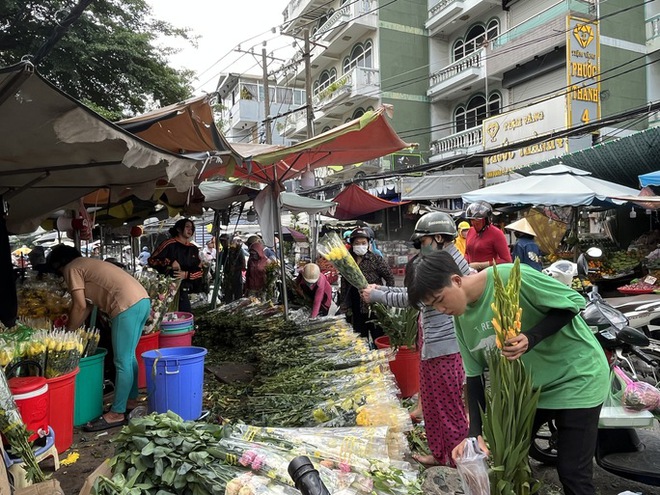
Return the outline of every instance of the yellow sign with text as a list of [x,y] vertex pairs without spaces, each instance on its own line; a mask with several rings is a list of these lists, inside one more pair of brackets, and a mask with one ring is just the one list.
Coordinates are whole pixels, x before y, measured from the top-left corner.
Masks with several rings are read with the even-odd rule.
[[598,22],[567,16],[567,103],[569,128],[589,123],[593,120],[599,119],[601,114],[600,89],[600,51],[599,28]]

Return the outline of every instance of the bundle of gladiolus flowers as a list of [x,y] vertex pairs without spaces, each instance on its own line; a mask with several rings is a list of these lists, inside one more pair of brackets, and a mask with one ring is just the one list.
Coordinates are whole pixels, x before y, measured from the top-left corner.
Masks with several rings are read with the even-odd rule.
[[367,288],[368,283],[359,267],[347,249],[343,242],[336,233],[330,233],[322,238],[319,245],[319,251],[323,257],[332,263],[343,278],[353,286],[359,289]]
[[490,473],[491,492],[503,495],[517,495],[521,493],[535,493],[539,487],[539,482],[534,479],[529,465],[528,448],[531,441],[532,425],[538,402],[540,389],[532,389],[532,380],[521,359],[510,360],[503,356],[500,350],[507,345],[507,340],[520,334],[522,326],[521,322],[522,310],[519,306],[519,297],[521,282],[520,262],[517,258],[505,286],[495,265],[493,269],[494,287],[494,300],[491,305],[494,315],[492,322],[495,330],[497,349],[493,348],[487,355],[490,381],[490,385],[486,395],[486,410],[483,414],[483,432],[490,449],[492,466]]

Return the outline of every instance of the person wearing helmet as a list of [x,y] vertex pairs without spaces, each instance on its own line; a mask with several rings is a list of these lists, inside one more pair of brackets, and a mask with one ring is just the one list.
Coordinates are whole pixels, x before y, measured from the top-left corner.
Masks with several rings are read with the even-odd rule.
[[143,267],[148,265],[148,260],[151,255],[147,246],[143,246],[141,253],[137,257],[139,265]]
[[[349,252],[356,262],[369,284],[381,284],[394,286],[394,276],[384,259],[369,251],[370,236],[362,227],[353,230],[350,236],[350,247]],[[362,301],[358,290],[342,278],[340,288],[340,307],[347,315],[347,320],[352,324],[354,331],[359,333],[362,337],[373,340],[384,334],[382,328],[375,324],[368,305]]]
[[311,313],[310,317],[315,318],[319,316],[327,316],[333,304],[332,299],[332,287],[316,263],[307,263],[299,273],[296,282],[305,296],[312,301]]
[[490,222],[490,217],[492,213],[492,208],[490,204],[484,201],[478,201],[469,205],[466,210],[466,217],[470,220],[472,227],[468,232],[466,239],[466,254],[465,256],[471,267],[477,270],[482,270],[493,264],[511,263],[512,260],[507,241],[504,233]]
[[375,233],[372,228],[368,226],[364,226],[363,228],[367,233],[370,237],[369,246],[370,251],[375,254],[381,257],[383,257],[383,255],[382,251],[378,248],[375,237]]
[[468,221],[461,221],[458,225],[457,231],[458,233],[454,243],[456,247],[463,256],[465,256],[466,248],[466,240],[468,232],[471,227]]
[[[520,264],[521,281],[520,285],[521,333],[508,339],[501,350],[502,356],[509,360],[520,359],[524,364],[534,390],[540,390],[539,400],[531,431],[535,431],[541,424],[554,420],[557,427],[558,445],[557,471],[566,494],[596,494],[593,483],[593,458],[597,442],[599,416],[609,381],[609,366],[601,347],[592,331],[579,314],[585,306],[585,299],[572,289],[524,264]],[[489,268],[467,277],[463,274],[449,253],[438,251],[422,258],[406,281],[410,305],[417,307],[422,304],[453,315],[457,339],[467,378],[467,399],[470,421],[469,432],[451,453],[455,460],[463,456],[467,438],[476,437],[480,447],[488,455],[488,448],[482,437],[481,410],[485,409],[484,374],[487,367],[488,349],[495,348],[495,333],[492,323],[493,318],[494,268]],[[504,281],[509,279],[513,264],[503,264],[496,269]]]
[[512,250],[512,257],[515,261],[516,258],[520,259],[520,262],[526,264],[539,271],[542,270],[541,258],[542,254],[540,249],[534,239],[537,235],[525,217],[505,227],[508,230],[513,231],[517,241]]
[[[421,309],[421,329],[419,343],[421,347],[420,378],[420,399],[428,444],[432,454],[426,456],[414,455],[417,461],[426,465],[454,465],[451,455],[452,449],[464,439],[468,430],[468,425],[463,398],[464,373],[452,317],[438,311],[429,305]],[[466,275],[470,273],[471,269],[454,244],[456,233],[456,227],[452,218],[444,212],[431,212],[421,217],[416,224],[412,239],[420,246],[422,259],[429,254],[439,251],[447,252],[461,268],[461,272]],[[363,300],[367,302],[379,302],[388,306],[401,307],[408,307],[408,294],[406,288],[370,285],[362,291]],[[412,266],[417,263],[420,255],[410,261],[406,268],[406,280],[414,270]]]

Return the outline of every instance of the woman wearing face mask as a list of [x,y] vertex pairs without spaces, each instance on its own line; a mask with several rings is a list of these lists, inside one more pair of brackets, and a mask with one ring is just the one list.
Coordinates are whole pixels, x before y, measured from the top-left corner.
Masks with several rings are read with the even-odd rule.
[[[452,450],[462,441],[468,430],[468,424],[463,399],[463,387],[465,376],[454,329],[453,318],[428,306],[423,308],[420,313],[418,346],[421,346],[420,379],[420,398],[422,413],[425,423],[425,429],[431,455],[413,455],[416,460],[425,465],[455,465],[451,455]],[[468,275],[471,270],[467,263],[454,244],[457,232],[453,219],[445,212],[430,212],[420,218],[417,223],[411,240],[422,256],[441,250],[445,251],[451,255],[464,275]],[[370,286],[361,292],[365,302],[379,302],[388,306],[403,307],[408,306],[408,293],[405,287]],[[412,269],[412,265],[418,261],[416,256],[408,264],[406,272],[406,284]],[[418,419],[419,413],[416,409],[411,415],[413,420]]]
[[[390,269],[382,258],[369,251],[370,236],[364,229],[356,228],[350,235],[350,252],[369,284],[394,286],[394,277]],[[370,314],[369,305],[362,301],[358,290],[342,278],[340,292],[341,310],[347,314],[347,320],[352,324],[354,331],[359,332],[362,337],[374,340],[384,334],[381,328],[371,321],[374,317]]]

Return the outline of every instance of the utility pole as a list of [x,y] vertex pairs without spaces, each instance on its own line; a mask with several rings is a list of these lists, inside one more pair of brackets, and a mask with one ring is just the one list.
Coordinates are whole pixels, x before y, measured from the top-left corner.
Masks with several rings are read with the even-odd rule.
[[266,42],[264,42],[262,49],[262,66],[263,74],[264,96],[264,112],[265,117],[264,121],[265,131],[265,140],[266,144],[272,144],[270,111],[269,77],[267,65]]
[[310,138],[314,136],[313,122],[312,91],[311,62],[310,44],[309,35],[309,29],[303,29],[304,41],[304,52],[303,57],[304,61],[305,79],[306,105],[307,138]]

